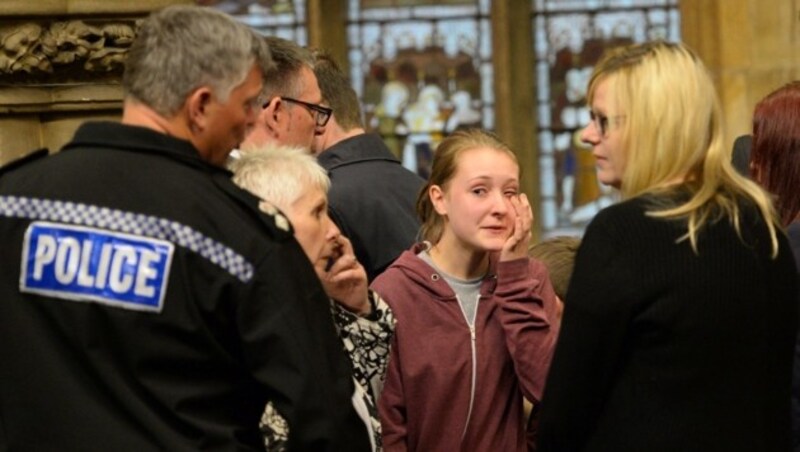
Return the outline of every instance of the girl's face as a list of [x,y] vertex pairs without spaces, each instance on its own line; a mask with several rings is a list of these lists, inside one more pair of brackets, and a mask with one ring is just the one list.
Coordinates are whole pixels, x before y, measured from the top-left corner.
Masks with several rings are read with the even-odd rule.
[[621,126],[625,119],[625,115],[620,115],[614,104],[614,87],[607,76],[597,84],[590,108],[593,119],[581,132],[580,137],[583,142],[592,146],[593,155],[596,159],[597,178],[601,183],[620,189],[625,163],[625,157],[622,147],[622,130]]
[[450,181],[443,187],[433,185],[429,192],[436,212],[446,218],[442,241],[454,239],[467,248],[477,251],[500,251],[513,230],[516,214],[509,198],[519,195],[519,166],[506,152],[491,148],[481,147],[462,151],[457,158],[456,169]]

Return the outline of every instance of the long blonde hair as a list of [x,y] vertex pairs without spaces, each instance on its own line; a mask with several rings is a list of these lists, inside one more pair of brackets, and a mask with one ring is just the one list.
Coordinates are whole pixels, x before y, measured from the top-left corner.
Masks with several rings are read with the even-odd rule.
[[590,103],[600,82],[607,80],[614,89],[616,106],[625,116],[622,138],[625,161],[620,190],[624,199],[647,194],[666,193],[674,189],[677,181],[690,192],[688,200],[649,211],[650,216],[668,219],[686,218],[689,230],[679,240],[688,239],[696,253],[698,233],[708,223],[724,217],[729,218],[740,235],[739,203],[742,198],[750,199],[757,207],[768,225],[774,257],[778,248],[776,232],[778,222],[769,195],[755,183],[738,174],[731,164],[731,151],[724,147],[723,140],[721,107],[709,74],[695,53],[683,45],[658,41],[615,49],[604,56],[595,68],[589,83],[588,99]]

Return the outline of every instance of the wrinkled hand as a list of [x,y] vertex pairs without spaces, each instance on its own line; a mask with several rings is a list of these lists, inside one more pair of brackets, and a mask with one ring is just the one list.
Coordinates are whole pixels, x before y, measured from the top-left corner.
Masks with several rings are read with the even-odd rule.
[[[327,295],[348,310],[361,315],[366,315],[370,313],[371,308],[368,298],[368,285],[366,271],[356,258],[351,243],[346,237],[339,235],[337,239],[338,244],[337,251],[331,259],[320,259],[313,265]],[[331,266],[329,260],[333,261]]]
[[510,198],[511,204],[513,208],[514,227],[512,232],[506,241],[500,253],[499,261],[508,261],[521,258],[526,257],[529,244],[532,236],[531,229],[533,221],[533,214],[527,197],[524,193]]

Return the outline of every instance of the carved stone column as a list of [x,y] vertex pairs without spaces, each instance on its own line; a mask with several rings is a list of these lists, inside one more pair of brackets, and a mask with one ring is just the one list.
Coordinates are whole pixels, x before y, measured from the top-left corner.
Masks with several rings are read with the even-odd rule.
[[3,0],[0,4],[0,166],[44,146],[55,152],[70,138],[79,124],[89,119],[119,119],[123,95],[120,82],[125,55],[135,35],[138,22],[150,12],[171,4],[192,2],[188,0],[138,0],[134,2],[119,2],[103,0]]

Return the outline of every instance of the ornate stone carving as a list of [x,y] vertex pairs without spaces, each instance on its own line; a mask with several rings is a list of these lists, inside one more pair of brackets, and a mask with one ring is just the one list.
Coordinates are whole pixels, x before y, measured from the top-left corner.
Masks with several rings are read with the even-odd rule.
[[117,73],[121,71],[125,56],[135,36],[138,22],[133,20],[101,23],[72,20],[52,22],[44,24],[31,22],[6,25],[0,26],[0,78],[6,79],[10,77],[17,79],[20,75],[31,76],[44,76],[72,68],[95,73]]

